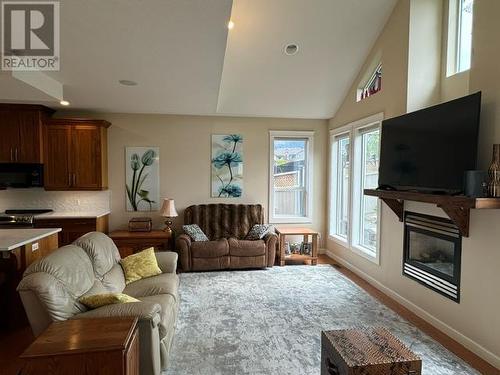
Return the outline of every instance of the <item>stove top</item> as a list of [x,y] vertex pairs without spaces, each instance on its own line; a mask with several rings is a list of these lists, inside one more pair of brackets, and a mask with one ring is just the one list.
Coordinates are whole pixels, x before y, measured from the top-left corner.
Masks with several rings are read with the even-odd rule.
[[6,211],[5,209],[5,214],[10,215],[33,215],[46,213],[53,212],[53,210],[51,209],[7,209]]
[[9,209],[5,211],[4,215],[0,215],[0,227],[3,228],[26,227],[34,227],[34,216],[45,213],[53,212],[53,209]]

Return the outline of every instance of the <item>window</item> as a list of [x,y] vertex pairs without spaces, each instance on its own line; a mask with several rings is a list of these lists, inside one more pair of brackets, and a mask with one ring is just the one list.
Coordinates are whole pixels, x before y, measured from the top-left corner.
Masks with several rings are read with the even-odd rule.
[[269,220],[273,223],[300,223],[311,222],[312,204],[311,184],[312,178],[312,166],[313,132],[305,131],[270,131],[270,200],[269,205],[270,209]]
[[373,95],[380,91],[382,88],[382,64],[380,63],[370,76],[366,83],[362,86],[358,88],[357,97],[357,101],[360,101]]
[[332,148],[331,163],[333,167],[332,170],[331,186],[335,193],[331,195],[331,208],[330,229],[330,234],[338,237],[347,242],[349,225],[349,198],[350,170],[349,166],[350,158],[350,133],[345,133],[333,137]]
[[457,72],[461,72],[470,69],[471,62],[472,40],[473,12],[473,0],[459,0],[459,9],[458,14],[459,18],[458,23],[458,36],[457,40],[458,44],[457,49]]
[[380,125],[383,115],[379,114],[351,124],[339,129],[332,130],[331,137],[331,163],[329,233],[331,238],[361,255],[378,263],[379,231],[379,218],[380,204],[377,198],[364,195],[363,190],[378,187],[378,176],[380,149]]
[[473,12],[474,0],[449,0],[448,31],[447,70],[447,76],[462,72],[469,70],[471,65],[472,45],[473,17]]
[[370,252],[375,256],[377,251],[378,201],[376,197],[364,195],[363,190],[378,188],[379,151],[380,141],[380,132],[379,123],[374,126],[360,129],[358,132],[360,172],[359,178],[358,189],[355,193],[356,200],[359,205],[359,209],[355,225],[356,233],[353,233],[355,244]]

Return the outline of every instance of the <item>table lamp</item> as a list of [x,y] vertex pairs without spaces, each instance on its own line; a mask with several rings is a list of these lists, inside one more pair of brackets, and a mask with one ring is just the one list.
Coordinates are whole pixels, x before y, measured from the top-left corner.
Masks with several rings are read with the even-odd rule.
[[164,230],[166,232],[172,234],[172,227],[171,229],[172,221],[169,219],[171,218],[179,216],[175,208],[175,203],[173,199],[171,199],[165,198],[162,205],[160,215],[168,219],[165,222],[166,226]]

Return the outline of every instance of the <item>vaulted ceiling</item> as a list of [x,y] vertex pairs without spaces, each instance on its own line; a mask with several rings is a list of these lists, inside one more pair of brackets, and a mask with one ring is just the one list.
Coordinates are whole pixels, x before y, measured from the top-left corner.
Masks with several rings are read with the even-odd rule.
[[[65,99],[71,102],[71,109],[131,113],[161,113],[203,115],[222,115],[309,118],[329,118],[334,114],[394,7],[397,0],[116,0],[61,0],[61,71],[43,73],[42,79],[20,80],[7,72],[0,73],[0,100],[6,101],[43,103],[58,108],[57,95],[45,89],[51,78],[62,85]],[[283,52],[289,42],[298,45],[298,52],[290,57]],[[118,80],[133,80],[138,86],[122,86]],[[231,18],[235,27],[228,31],[227,24]]]

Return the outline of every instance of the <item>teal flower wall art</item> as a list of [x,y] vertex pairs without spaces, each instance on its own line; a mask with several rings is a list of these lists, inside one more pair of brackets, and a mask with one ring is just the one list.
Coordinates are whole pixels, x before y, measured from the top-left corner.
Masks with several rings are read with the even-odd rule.
[[155,211],[159,209],[159,147],[126,147],[125,159],[126,171],[126,203],[127,211]]
[[242,135],[236,134],[228,135],[212,135],[211,181],[211,196],[222,198],[238,198],[242,196],[243,190],[243,139]]

